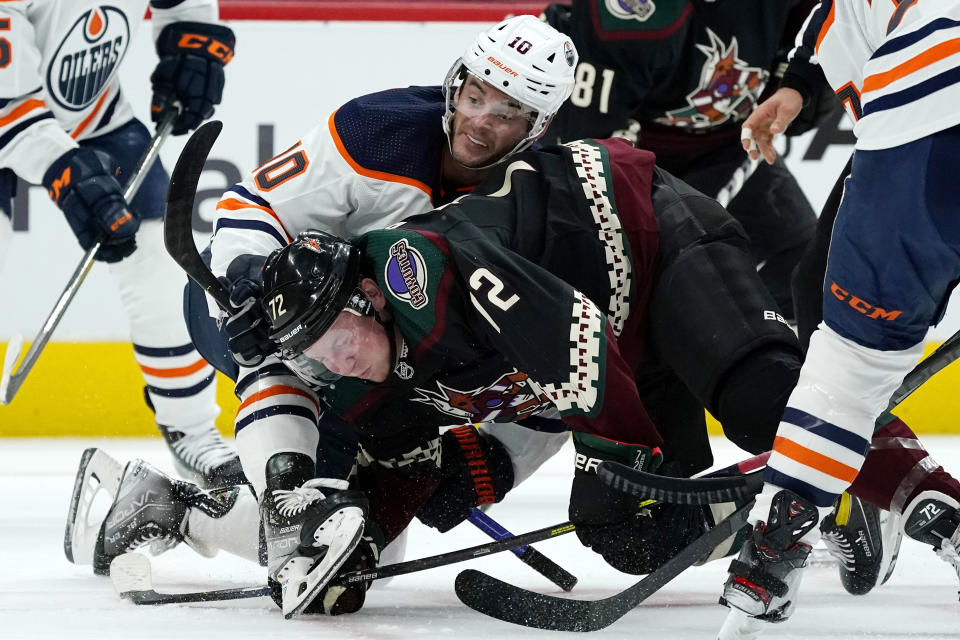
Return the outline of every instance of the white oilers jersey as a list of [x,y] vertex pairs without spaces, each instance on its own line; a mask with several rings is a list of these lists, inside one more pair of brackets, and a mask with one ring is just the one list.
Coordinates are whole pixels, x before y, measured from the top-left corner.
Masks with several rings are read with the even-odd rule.
[[[152,10],[154,35],[166,24],[181,20],[212,22],[217,18],[216,0],[112,0],[108,3],[94,0],[7,0],[0,3],[0,168],[9,168],[29,182],[39,183],[45,171],[55,159],[76,145],[76,141],[105,134],[130,120],[133,114],[121,92],[117,71],[150,4]],[[143,69],[142,81],[147,84],[152,69]]]
[[302,231],[316,228],[347,238],[390,225],[409,216],[426,212],[442,203],[443,195],[440,184],[442,148],[447,143],[440,124],[445,104],[439,87],[412,87],[375,93],[349,101],[290,148],[252,172],[246,180],[228,189],[219,201],[214,222],[211,269],[216,276],[223,276],[232,259],[242,254],[266,255],[290,242]]
[[953,0],[834,0],[824,2],[814,11],[803,38],[806,42],[815,42],[814,50],[828,80],[856,122],[854,130],[858,149],[884,149],[907,143],[960,123],[960,14],[960,2]]

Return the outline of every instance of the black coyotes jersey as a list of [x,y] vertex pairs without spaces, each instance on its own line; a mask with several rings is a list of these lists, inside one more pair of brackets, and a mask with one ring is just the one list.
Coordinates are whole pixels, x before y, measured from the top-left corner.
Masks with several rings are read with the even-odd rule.
[[552,123],[547,139],[570,140],[586,136],[605,136],[625,127],[628,117],[641,123],[641,146],[650,150],[673,149],[708,150],[739,136],[738,123],[745,119],[760,98],[778,62],[784,61],[804,18],[817,0],[669,0],[665,1],[573,0],[572,6],[552,5],[546,10],[547,21],[573,39],[580,57],[573,94]]
[[650,199],[653,156],[622,141],[582,141],[518,155],[495,172],[469,197],[387,229],[369,232],[358,240],[392,312],[391,330],[395,341],[395,366],[385,383],[345,378],[323,392],[334,411],[355,424],[383,457],[409,449],[409,443],[435,432],[438,426],[491,421],[520,421],[548,410],[557,411],[571,427],[625,442],[657,446],[661,441],[637,394],[633,373],[643,348],[642,324],[657,252],[657,228]]

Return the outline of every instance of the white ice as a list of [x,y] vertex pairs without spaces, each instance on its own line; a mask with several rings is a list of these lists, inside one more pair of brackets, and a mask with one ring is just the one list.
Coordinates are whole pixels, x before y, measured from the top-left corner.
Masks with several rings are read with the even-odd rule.
[[[139,456],[169,470],[170,461],[160,440],[70,439],[32,440],[0,440],[0,639],[88,638],[94,640],[130,640],[138,638],[225,640],[316,637],[343,639],[404,640],[432,638],[519,640],[563,634],[515,626],[482,616],[460,604],[453,591],[454,578],[463,568],[472,567],[523,587],[557,595],[563,593],[509,553],[401,577],[369,592],[365,608],[357,614],[332,618],[316,617],[285,621],[269,598],[214,603],[151,607],[137,606],[119,599],[106,578],[94,576],[90,568],[69,564],[62,551],[63,526],[77,463],[84,448],[97,445],[121,460]],[[960,611],[955,574],[929,549],[906,539],[895,574],[887,584],[864,597],[849,596],[840,585],[835,567],[817,566],[807,568],[798,611],[789,622],[769,628],[764,638],[793,639],[909,638],[927,640],[960,637]],[[594,635],[610,639],[714,639],[727,610],[716,604],[727,561],[692,568],[613,625]],[[572,451],[565,449],[536,475],[488,513],[515,534],[565,521]],[[156,590],[185,591],[260,584],[265,580],[262,568],[222,553],[212,560],[200,558],[184,547],[152,559]],[[638,580],[608,568],[599,556],[580,546],[573,534],[537,545],[539,549],[581,578],[571,596],[593,599],[609,596]],[[407,558],[413,558],[483,543],[488,539],[467,522],[444,536],[414,523]],[[929,450],[949,469],[960,470],[960,437],[925,437]],[[733,462],[744,455],[722,441],[716,440],[717,463]]]

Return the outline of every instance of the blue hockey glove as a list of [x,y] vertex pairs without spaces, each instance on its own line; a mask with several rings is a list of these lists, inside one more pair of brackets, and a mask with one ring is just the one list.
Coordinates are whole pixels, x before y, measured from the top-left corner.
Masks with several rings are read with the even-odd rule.
[[213,115],[215,105],[220,103],[224,85],[224,66],[233,58],[235,37],[231,29],[222,25],[192,22],[175,22],[164,27],[157,40],[156,47],[160,59],[151,77],[153,92],[151,104],[151,119],[158,123],[164,111],[175,101],[179,102],[182,108],[180,116],[174,125],[172,134],[179,135],[195,129],[202,122]]
[[275,345],[268,337],[268,328],[260,302],[262,291],[259,277],[266,257],[246,254],[235,257],[226,270],[226,277],[221,279],[230,293],[230,302],[233,308],[224,328],[228,338],[228,348],[234,360],[241,366],[250,367],[259,365],[266,357],[275,351]]
[[135,234],[139,226],[139,218],[129,210],[123,196],[121,187],[114,174],[115,164],[107,154],[87,148],[75,148],[60,156],[45,172],[42,181],[51,198],[63,212],[82,248],[86,251],[99,239],[104,243],[95,258],[105,262],[117,262],[130,255],[136,248]]

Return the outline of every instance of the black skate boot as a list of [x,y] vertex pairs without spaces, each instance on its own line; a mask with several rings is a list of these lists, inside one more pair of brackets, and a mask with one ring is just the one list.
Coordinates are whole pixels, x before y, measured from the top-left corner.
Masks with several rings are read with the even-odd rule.
[[960,577],[960,503],[953,498],[938,491],[924,491],[912,500],[905,509],[903,515],[903,529],[906,536],[932,546],[939,557],[950,564]]
[[901,537],[899,518],[844,492],[835,502],[833,511],[824,518],[820,525],[822,538],[830,554],[838,560],[841,583],[848,592],[854,595],[864,595],[887,580],[892,573],[898,555]]
[[[111,561],[117,556],[149,544],[153,554],[158,554],[184,541],[202,555],[212,556],[217,552],[191,539],[186,531],[187,516],[191,509],[199,509],[212,518],[218,518],[230,511],[239,495],[240,488],[234,487],[215,492],[206,492],[189,483],[172,479],[142,460],[133,460],[126,465],[117,485],[110,508],[99,518],[94,518],[88,508],[74,508],[86,501],[81,498],[87,490],[86,485],[95,473],[92,469],[98,462],[105,467],[104,456],[117,466],[116,461],[97,450],[87,450],[81,462],[65,533],[65,549],[68,559],[77,564],[92,564],[96,574],[108,575]],[[92,530],[98,531],[96,537],[89,535]]]
[[[368,505],[366,498],[361,492],[349,490],[347,480],[312,478],[315,464],[307,455],[293,453],[281,453],[270,458],[266,467],[267,489],[260,505],[268,559],[268,581],[273,591],[272,596],[287,618],[306,613],[343,613],[354,604],[357,608],[364,603],[362,596],[357,603],[353,589],[330,589],[330,583],[345,562],[352,559],[363,533]],[[342,606],[336,607],[337,601],[347,593]]]
[[757,522],[749,533],[738,558],[731,562],[730,571],[720,602],[752,618],[769,622],[780,622],[786,620],[794,609],[803,568],[812,546],[799,540],[819,522],[817,507],[805,499],[787,490],[781,490],[773,497],[767,522]]

